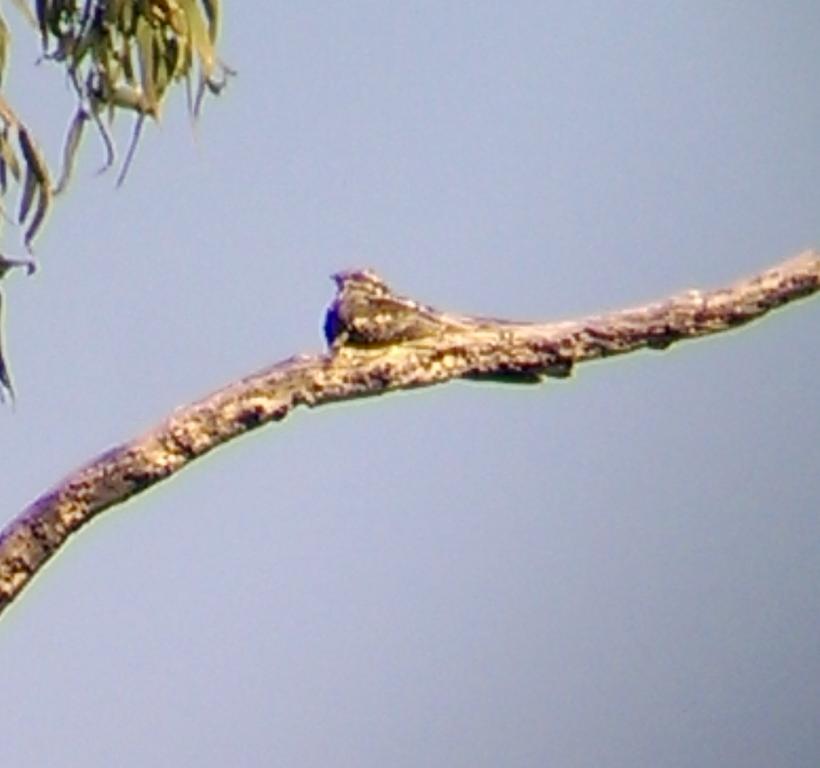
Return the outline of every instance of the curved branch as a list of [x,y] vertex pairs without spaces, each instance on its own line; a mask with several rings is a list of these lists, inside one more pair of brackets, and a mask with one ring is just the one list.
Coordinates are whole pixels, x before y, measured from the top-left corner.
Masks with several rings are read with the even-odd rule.
[[722,290],[689,292],[636,308],[564,322],[537,324],[448,314],[393,293],[379,277],[367,270],[335,274],[338,292],[327,314],[325,330],[330,348],[327,354],[295,356],[229,385],[199,401],[178,409],[158,427],[91,460],[32,503],[0,533],[0,611],[6,608],[73,533],[103,511],[176,474],[194,460],[234,438],[269,422],[281,420],[299,405],[313,406],[465,378],[537,383],[545,377],[567,377],[577,363],[645,348],[664,349],[674,342],[729,330],[758,318],[784,304],[820,291],[820,252],[810,250],[773,268]]

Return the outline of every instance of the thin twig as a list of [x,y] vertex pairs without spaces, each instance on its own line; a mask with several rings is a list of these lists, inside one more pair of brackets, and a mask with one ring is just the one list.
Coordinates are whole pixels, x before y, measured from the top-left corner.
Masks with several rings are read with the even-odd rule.
[[104,453],[77,470],[31,504],[0,533],[0,611],[7,607],[71,535],[101,512],[176,474],[191,462],[232,439],[262,425],[284,419],[297,405],[314,406],[464,378],[536,383],[546,377],[567,377],[578,363],[646,348],[662,350],[675,342],[729,330],[756,319],[777,307],[820,291],[820,252],[808,251],[769,270],[724,289],[706,292],[692,291],[637,308],[565,322],[538,324],[447,314],[394,294],[376,274],[365,270],[336,274],[338,290],[324,326],[330,347],[328,354],[295,356],[234,383],[193,404],[179,409],[152,431]]

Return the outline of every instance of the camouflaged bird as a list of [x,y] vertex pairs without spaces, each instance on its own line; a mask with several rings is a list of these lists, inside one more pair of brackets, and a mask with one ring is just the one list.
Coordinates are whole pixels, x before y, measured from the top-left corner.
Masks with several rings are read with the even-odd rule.
[[447,330],[463,329],[469,327],[469,320],[451,316],[407,298],[394,294],[383,280],[369,269],[344,271],[331,275],[337,286],[337,295],[327,311],[324,324],[325,337],[330,348],[335,350],[345,345],[369,347],[376,347],[433,336]]

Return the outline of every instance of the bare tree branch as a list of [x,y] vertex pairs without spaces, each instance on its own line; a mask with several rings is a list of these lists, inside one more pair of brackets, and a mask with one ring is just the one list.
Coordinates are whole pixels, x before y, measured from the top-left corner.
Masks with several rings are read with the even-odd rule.
[[572,321],[538,324],[447,314],[394,294],[380,278],[366,270],[336,274],[337,295],[327,314],[325,329],[330,347],[328,354],[295,356],[234,383],[193,404],[177,409],[167,420],[148,433],[104,453],[77,470],[31,504],[0,533],[0,611],[6,608],[69,537],[97,514],[176,474],[192,461],[234,438],[271,421],[280,421],[298,405],[314,406],[464,378],[537,383],[545,377],[567,377],[577,363],[645,348],[664,349],[674,342],[729,330],[763,316],[772,309],[820,291],[820,251],[808,251],[769,270],[724,289],[707,292],[692,291],[640,307]]

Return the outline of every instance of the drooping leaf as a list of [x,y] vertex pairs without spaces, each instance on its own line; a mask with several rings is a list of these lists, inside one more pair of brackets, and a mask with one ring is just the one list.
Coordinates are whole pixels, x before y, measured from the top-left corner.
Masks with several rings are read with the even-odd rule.
[[220,4],[219,0],[202,0],[202,2],[208,22],[208,29],[211,42],[215,44],[218,34],[220,19]]
[[22,191],[21,190],[18,218],[18,223],[22,224],[27,218],[37,187],[36,177],[33,171],[27,165]]
[[31,253],[33,240],[39,232],[47,214],[51,203],[52,192],[50,187],[40,187],[37,206],[33,215],[25,232],[24,241],[26,247]]
[[[5,170],[10,170],[15,181],[19,182],[21,174],[19,162],[15,153],[9,142],[8,128],[3,128],[0,132],[0,159]],[[5,184],[2,189],[5,193]]]
[[40,31],[42,46],[44,50],[47,48],[49,10],[47,0],[36,0],[35,6],[38,26]]
[[63,152],[63,160],[60,178],[54,190],[55,195],[61,194],[67,187],[73,172],[76,155],[82,136],[85,125],[89,118],[88,114],[84,109],[80,108],[76,113],[74,118],[71,123],[64,143]]
[[41,153],[24,126],[17,125],[18,138],[21,151],[26,167],[26,173],[21,198],[18,222],[23,224],[27,218],[35,193],[37,197],[37,206],[34,214],[25,232],[24,240],[27,248],[31,251],[31,245],[41,227],[50,206],[52,194],[52,190],[47,166]]
[[5,401],[4,391],[8,394],[13,403],[14,400],[14,389],[10,373],[3,354],[4,329],[3,318],[3,311],[2,292],[0,292],[0,402]]
[[147,107],[153,112],[157,107],[157,95],[155,86],[154,33],[148,21],[143,17],[139,17],[136,24],[136,38],[140,63],[142,96]]
[[196,0],[180,0],[180,5],[186,16],[189,35],[193,49],[197,52],[201,65],[204,78],[208,79],[213,75],[216,64],[216,58],[209,31],[202,13],[197,4]]
[[0,85],[2,85],[4,79],[8,58],[11,40],[8,28],[2,14],[0,14]]
[[144,123],[145,115],[143,114],[136,120],[128,150],[119,175],[115,186],[120,187],[124,182],[136,152]]

